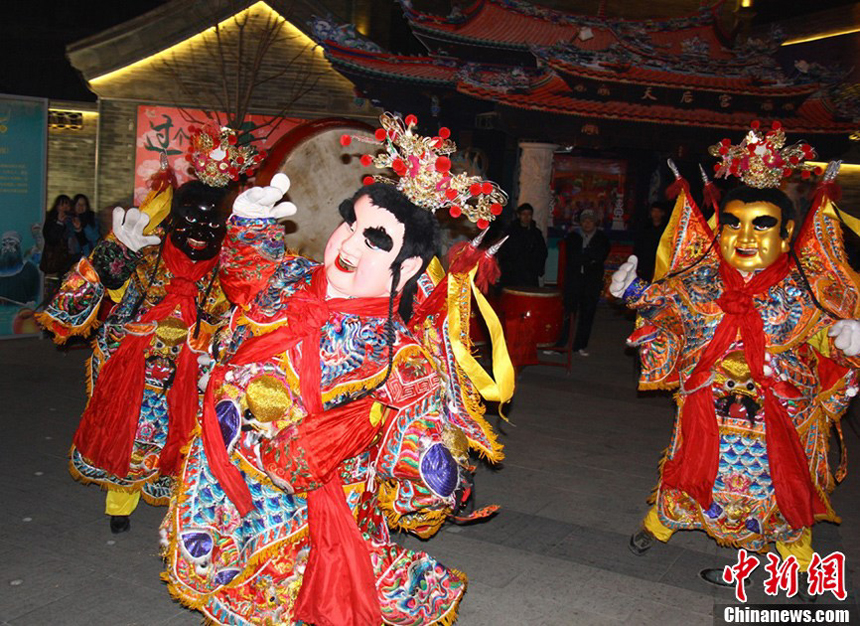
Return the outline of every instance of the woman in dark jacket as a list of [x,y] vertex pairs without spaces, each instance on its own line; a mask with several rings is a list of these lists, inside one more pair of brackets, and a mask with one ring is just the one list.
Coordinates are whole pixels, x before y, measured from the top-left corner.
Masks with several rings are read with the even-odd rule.
[[72,227],[71,222],[73,210],[70,197],[62,193],[55,200],[51,209],[47,212],[43,229],[45,244],[39,267],[46,275],[61,276],[69,270],[75,261],[69,246],[69,232]]
[[70,253],[77,259],[87,256],[91,253],[100,238],[98,224],[95,213],[91,209],[87,196],[83,194],[77,194],[72,201],[72,211],[70,215],[71,230],[69,239],[70,243]]

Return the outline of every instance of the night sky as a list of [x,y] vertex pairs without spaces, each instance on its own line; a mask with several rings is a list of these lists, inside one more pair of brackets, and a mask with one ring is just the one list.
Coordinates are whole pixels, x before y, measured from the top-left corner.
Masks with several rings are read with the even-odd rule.
[[167,0],[26,0],[6,0],[3,4],[3,18],[0,22],[0,93],[45,97],[64,100],[95,101],[96,97],[87,89],[83,80],[65,57],[65,46],[133,18],[162,4]]

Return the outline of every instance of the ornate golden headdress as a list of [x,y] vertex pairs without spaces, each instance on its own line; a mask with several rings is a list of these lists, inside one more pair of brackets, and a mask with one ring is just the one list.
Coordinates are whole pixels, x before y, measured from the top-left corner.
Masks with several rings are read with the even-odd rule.
[[237,180],[242,173],[251,174],[265,157],[265,151],[258,152],[251,144],[238,146],[238,137],[235,130],[228,127],[190,127],[191,136],[185,159],[192,165],[199,180],[212,187],[224,187],[232,180]]
[[785,142],[786,138],[780,122],[773,122],[771,129],[764,133],[760,129],[760,122],[754,121],[751,125],[751,129],[738,145],[733,146],[728,138],[709,148],[709,154],[722,159],[714,167],[717,177],[727,178],[730,174],[737,176],[747,185],[759,188],[778,187],[783,179],[789,177],[795,170],[799,170],[804,178],[808,178],[811,173],[820,174],[821,170],[802,161],[814,158],[816,154],[813,148],[805,142],[799,142],[786,147]]
[[366,154],[361,157],[362,164],[366,166],[374,165],[378,168],[391,168],[397,176],[396,180],[379,174],[365,177],[363,183],[382,182],[394,185],[416,205],[431,211],[446,207],[451,216],[456,218],[464,214],[481,229],[486,228],[492,220],[502,212],[502,207],[508,202],[507,194],[495,183],[465,173],[455,174],[451,172],[452,163],[448,155],[456,152],[456,145],[450,138],[450,131],[443,127],[436,136],[430,137],[421,136],[412,130],[418,123],[415,115],[407,115],[405,121],[386,111],[380,117],[382,128],[376,130],[374,138],[345,135],[340,139],[343,146],[349,145],[353,137],[361,141],[380,144],[385,150],[374,155]]

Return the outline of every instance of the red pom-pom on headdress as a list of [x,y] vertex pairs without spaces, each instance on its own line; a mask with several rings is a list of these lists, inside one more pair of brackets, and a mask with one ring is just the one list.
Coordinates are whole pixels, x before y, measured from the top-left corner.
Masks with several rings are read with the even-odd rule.
[[733,146],[729,139],[724,139],[719,143],[709,148],[710,154],[722,159],[715,167],[716,177],[738,176],[747,185],[759,188],[778,187],[783,178],[790,176],[796,169],[806,178],[814,167],[802,161],[815,157],[815,151],[806,143],[798,143],[785,147],[786,137],[781,122],[773,122],[770,130],[764,133],[760,130],[760,122],[754,121],[751,125],[751,129],[739,145]]
[[365,185],[368,179],[393,184],[416,205],[431,211],[445,208],[453,218],[464,214],[482,229],[501,212],[501,207],[507,203],[507,195],[495,183],[462,173],[456,174],[452,171],[452,163],[450,155],[456,151],[456,145],[450,139],[450,130],[444,127],[440,129],[437,136],[427,137],[417,134],[414,129],[418,122],[417,117],[410,114],[403,120],[387,112],[380,117],[382,127],[374,132],[375,142],[366,137],[353,135],[352,139],[381,144],[383,151],[374,155],[366,154],[361,157],[361,163],[366,166],[372,164],[379,168],[391,168],[398,178],[394,179],[379,174],[365,177]]

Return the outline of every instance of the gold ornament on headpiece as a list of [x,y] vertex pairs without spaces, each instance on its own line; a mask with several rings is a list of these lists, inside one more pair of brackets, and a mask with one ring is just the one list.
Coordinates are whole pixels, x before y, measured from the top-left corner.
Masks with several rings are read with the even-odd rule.
[[808,178],[811,173],[820,174],[821,169],[803,162],[816,156],[815,150],[806,142],[799,142],[786,147],[785,142],[786,138],[780,122],[773,122],[771,129],[764,133],[760,129],[760,122],[754,121],[751,125],[751,129],[740,144],[733,146],[728,138],[709,148],[710,154],[723,160],[715,165],[716,177],[726,178],[730,175],[738,176],[743,182],[752,187],[762,188],[779,187],[782,179],[791,176],[795,170],[799,170],[803,178]]
[[[455,218],[464,214],[481,229],[486,228],[492,220],[500,214],[508,199],[506,193],[495,183],[465,173],[455,174],[451,172],[452,163],[449,156],[456,151],[456,145],[450,138],[450,131],[443,127],[435,137],[424,137],[412,131],[418,121],[414,115],[406,116],[405,121],[385,111],[380,117],[382,128],[376,130],[374,139],[355,136],[359,141],[380,144],[385,150],[375,155],[366,154],[361,157],[362,164],[368,166],[372,164],[379,168],[391,168],[399,178],[395,180],[382,175],[365,176],[363,183],[383,182],[394,185],[416,205],[432,212],[446,207],[450,215]],[[346,146],[351,143],[352,135],[342,135],[341,144]]]
[[213,187],[225,187],[231,180],[236,181],[241,174],[251,174],[266,155],[264,150],[259,152],[251,145],[238,145],[237,131],[228,127],[217,128],[208,126],[202,128],[190,127],[191,135],[189,145],[185,158],[194,169],[197,177],[201,182]]

